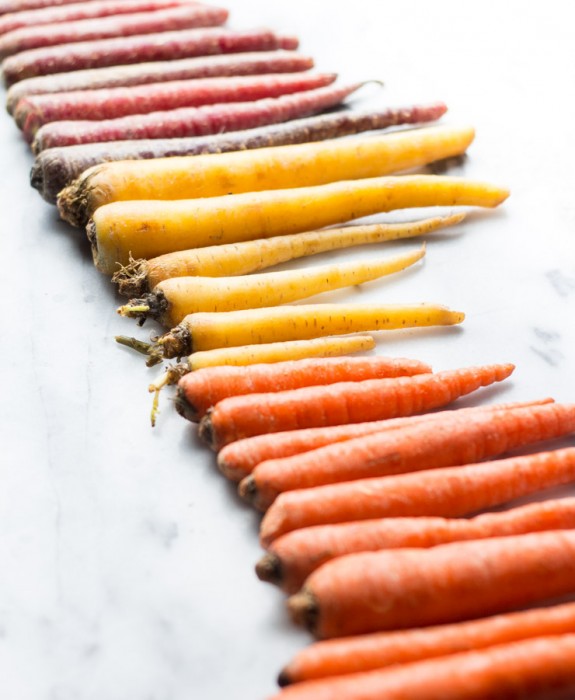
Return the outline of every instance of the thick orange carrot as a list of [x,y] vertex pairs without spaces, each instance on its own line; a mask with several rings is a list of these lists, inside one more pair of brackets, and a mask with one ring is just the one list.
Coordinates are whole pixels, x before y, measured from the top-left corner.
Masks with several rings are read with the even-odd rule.
[[313,385],[325,385],[345,381],[360,381],[368,379],[407,376],[431,372],[430,366],[418,360],[377,356],[378,357],[354,357],[314,358],[280,362],[272,364],[258,364],[245,367],[224,366],[204,369],[185,375],[178,383],[179,400],[185,402],[187,419],[196,421],[203,417],[208,409],[223,399],[232,396],[266,392],[273,392]]
[[572,482],[575,478],[575,447],[469,465],[444,468],[396,476],[367,479],[288,492],[280,495],[263,518],[260,535],[263,546],[268,547],[277,537],[291,531],[316,525],[340,523],[384,517],[429,516],[455,517],[465,515],[555,486]]
[[575,695],[575,634],[558,634],[508,643],[403,665],[397,667],[302,683],[284,689],[268,700],[432,700],[571,700]]
[[326,445],[347,440],[383,430],[390,430],[420,423],[424,421],[448,418],[455,420],[466,417],[470,411],[503,410],[553,403],[552,397],[533,401],[505,403],[435,412],[416,416],[334,426],[286,431],[278,433],[258,435],[233,442],[222,448],[217,456],[217,465],[221,472],[232,481],[239,481],[250,474],[257,465],[266,460],[282,458],[304,453]]
[[575,531],[550,531],[538,533],[446,544],[428,549],[402,549],[345,555],[328,562],[312,573],[299,593],[288,598],[288,608],[295,622],[304,625],[319,638],[328,638],[369,632],[431,625],[464,620],[521,608],[533,603],[575,592]]
[[266,510],[281,492],[324,485],[481,461],[539,441],[563,436],[575,432],[575,404],[550,404],[503,411],[483,411],[469,414],[465,420],[454,421],[447,417],[392,431],[384,431],[327,446],[296,456],[262,462],[240,484],[240,495],[259,509]]
[[[415,414],[443,406],[461,396],[472,392],[479,388],[507,378],[515,368],[511,363],[451,370],[438,373],[388,379],[374,379],[361,382],[342,382],[328,386],[310,387],[272,393],[231,397],[220,401],[200,422],[200,435],[212,448],[217,449],[236,440],[253,435],[302,428],[354,423]],[[176,405],[179,412],[187,418],[187,405],[180,393]]]
[[324,563],[343,555],[360,552],[410,547],[427,548],[450,542],[474,539],[481,539],[532,532],[575,528],[575,498],[565,498],[527,505],[499,513],[488,513],[471,518],[413,517],[387,518],[305,528],[288,533],[273,542],[268,552],[256,565],[256,573],[260,579],[278,584],[284,590],[290,593],[297,592],[311,573]]

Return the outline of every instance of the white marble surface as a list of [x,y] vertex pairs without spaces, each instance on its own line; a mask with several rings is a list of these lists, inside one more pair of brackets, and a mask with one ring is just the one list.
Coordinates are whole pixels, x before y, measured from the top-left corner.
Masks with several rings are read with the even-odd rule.
[[[288,622],[280,593],[256,579],[252,568],[259,555],[256,519],[214,469],[213,456],[197,443],[192,427],[184,423],[165,399],[157,428],[149,428],[147,381],[158,373],[112,340],[115,334],[139,332],[114,312],[118,301],[108,281],[94,270],[83,235],[59,222],[55,212],[27,185],[31,156],[7,115],[0,117],[0,258],[2,262],[0,452],[0,692],[5,700],[257,700],[271,695],[279,667],[310,638]],[[508,185],[513,195],[497,213],[473,214],[456,230],[430,238],[426,263],[402,276],[330,298],[377,301],[438,301],[468,313],[462,328],[407,332],[380,337],[377,352],[421,356],[437,369],[496,361],[515,361],[517,371],[503,387],[482,392],[474,401],[526,399],[548,395],[567,401],[575,401],[575,216],[573,171],[575,53],[568,1],[466,3],[454,0],[382,2],[228,0],[233,27],[266,25],[301,36],[301,50],[316,57],[318,68],[339,71],[343,79],[383,78],[385,91],[366,90],[358,106],[444,99],[451,108],[444,123],[473,123],[478,134],[466,161],[452,172]],[[361,250],[355,256],[373,255],[374,250]]]

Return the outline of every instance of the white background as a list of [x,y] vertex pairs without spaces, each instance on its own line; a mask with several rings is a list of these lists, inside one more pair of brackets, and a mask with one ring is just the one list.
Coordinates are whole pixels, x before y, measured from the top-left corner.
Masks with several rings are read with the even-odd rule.
[[[0,687],[6,700],[257,700],[272,695],[280,666],[311,639],[288,622],[281,593],[257,580],[252,569],[261,552],[257,543],[258,520],[214,468],[214,456],[197,442],[193,427],[180,419],[165,396],[157,428],[150,429],[148,383],[160,370],[146,368],[141,358],[113,342],[118,332],[147,338],[153,327],[140,329],[114,312],[119,302],[108,280],[94,270],[84,235],[59,222],[56,212],[27,185],[32,157],[9,117],[0,117],[0,254],[2,281],[0,508]],[[338,72],[342,80],[384,79],[385,89],[366,88],[353,103],[357,108],[443,100],[451,107],[443,122],[475,125],[478,134],[465,162],[449,172],[507,185],[513,194],[498,212],[474,213],[457,229],[430,237],[426,262],[403,275],[323,299],[366,301],[436,301],[467,312],[462,328],[403,332],[379,337],[377,352],[421,357],[437,369],[499,361],[516,362],[516,374],[498,389],[486,390],[473,401],[528,399],[550,395],[565,401],[575,401],[575,300],[574,107],[570,97],[575,80],[575,58],[569,2],[417,0],[398,2],[229,0],[232,27],[266,26],[301,37],[301,51],[315,57],[318,69]],[[329,259],[370,256],[380,252],[375,248],[323,257]],[[383,254],[413,247],[412,241],[381,249]]]

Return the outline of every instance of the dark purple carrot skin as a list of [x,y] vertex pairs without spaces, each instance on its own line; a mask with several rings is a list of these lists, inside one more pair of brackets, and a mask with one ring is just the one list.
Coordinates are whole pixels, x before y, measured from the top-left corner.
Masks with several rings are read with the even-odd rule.
[[92,68],[133,64],[152,61],[173,60],[189,57],[255,51],[269,51],[277,49],[295,49],[298,45],[297,38],[283,37],[267,29],[236,31],[223,28],[205,28],[99,40],[29,50],[7,58],[1,65],[6,86],[31,77]]
[[338,104],[364,84],[364,82],[342,87],[331,86],[275,98],[269,98],[247,103],[230,103],[152,113],[144,115],[134,115],[117,119],[97,122],[77,121],[63,121],[46,124],[38,130],[32,148],[37,153],[47,148],[85,143],[99,143],[125,139],[172,138],[178,137],[208,135],[256,127],[286,121],[320,112]]
[[313,68],[313,58],[280,49],[275,51],[220,55],[204,57],[194,57],[185,59],[91,69],[31,78],[18,82],[9,89],[6,100],[7,111],[13,115],[20,100],[35,95],[127,87],[172,81],[236,76],[303,72]]
[[144,35],[192,28],[218,26],[224,24],[228,17],[228,11],[222,8],[190,4],[155,12],[144,12],[117,16],[51,24],[48,31],[45,26],[35,27],[26,27],[9,32],[0,37],[0,59],[22,52],[34,49],[73,43],[139,35]]
[[135,87],[93,91],[83,91],[31,97],[21,100],[13,117],[29,142],[33,140],[34,135],[43,124],[65,120],[101,120],[114,119],[126,116],[226,102],[251,102],[266,98],[316,89],[332,84],[337,78],[336,74],[295,73],[260,76],[211,78],[169,82]]
[[31,171],[31,183],[49,203],[56,204],[57,194],[90,167],[105,162],[130,159],[142,159],[211,153],[217,153],[318,141],[401,125],[426,123],[440,118],[448,108],[440,102],[434,104],[368,112],[343,112],[326,114],[258,128],[203,137],[112,142],[103,144],[88,144],[48,149],[38,155]]
[[186,0],[92,0],[88,2],[80,2],[76,1],[73,5],[51,6],[34,10],[11,13],[0,17],[0,35],[25,27],[37,27],[44,25],[62,22],[66,22],[138,12],[153,11],[182,5]]

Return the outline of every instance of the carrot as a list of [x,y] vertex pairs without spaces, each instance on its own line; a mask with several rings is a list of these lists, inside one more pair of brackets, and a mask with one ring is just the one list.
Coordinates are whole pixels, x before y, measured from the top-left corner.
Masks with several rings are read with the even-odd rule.
[[139,36],[105,39],[29,50],[7,58],[2,65],[5,84],[9,86],[23,79],[37,76],[91,68],[122,65],[161,60],[171,60],[193,56],[263,50],[267,51],[279,48],[297,49],[297,40],[290,37],[281,37],[268,30],[233,31],[219,28],[193,29]]
[[48,7],[65,5],[75,3],[76,3],[80,0],[0,0],[0,15],[44,8]]
[[49,31],[44,25],[23,27],[6,33],[0,37],[0,60],[30,50],[75,43],[130,36],[152,34],[192,28],[216,26],[226,22],[228,15],[227,9],[191,3],[164,8],[160,12],[140,12],[109,17],[100,17],[49,24]]
[[288,303],[328,291],[361,284],[401,271],[421,260],[426,252],[423,246],[417,250],[372,262],[357,261],[298,269],[228,277],[178,277],[160,282],[151,293],[132,300],[117,310],[121,315],[138,319],[141,326],[149,315],[169,328],[178,324],[188,315],[200,312],[229,311]]
[[227,367],[209,368],[189,374],[180,379],[178,386],[181,401],[185,401],[188,415],[197,421],[213,406],[224,398],[255,393],[283,391],[300,387],[324,385],[351,381],[355,382],[375,378],[410,376],[432,372],[429,365],[418,360],[380,356],[374,357],[305,359],[269,364],[260,364],[247,367]]
[[134,140],[196,136],[250,128],[314,114],[335,106],[361,87],[364,83],[342,86],[331,86],[275,98],[266,98],[248,103],[237,102],[176,109],[101,121],[61,121],[47,124],[39,129],[32,145],[33,152],[37,153],[47,148],[87,143],[116,141],[129,138]]
[[458,517],[548,488],[572,482],[575,476],[575,448],[556,450],[463,466],[451,467],[395,476],[374,478],[289,492],[280,495],[263,518],[260,534],[261,543],[267,547],[279,536],[297,529],[318,525],[331,524],[386,517],[429,516]]
[[[259,509],[266,510],[280,493],[299,489],[439,467],[480,461],[538,441],[567,435],[575,431],[575,404],[551,404],[503,411],[478,412],[470,415],[463,421],[435,420],[397,430],[380,432],[319,448],[300,455],[261,462],[240,484],[240,495]],[[441,381],[441,373],[437,373],[437,383]]]
[[[139,160],[162,157],[216,153],[317,141],[403,124],[415,124],[433,121],[440,118],[447,109],[442,102],[427,105],[367,112],[344,112],[330,113],[247,130],[200,137],[186,137],[178,139],[148,139],[87,144],[49,149],[41,153],[36,157],[31,174],[31,183],[48,202],[55,203],[57,194],[90,167],[105,162],[121,160]],[[12,109],[21,89],[39,91],[38,82],[43,80],[42,91],[47,91],[46,85],[54,84],[62,89],[81,89],[70,84],[72,76],[107,71],[124,73],[128,70],[135,70],[141,66],[125,66],[108,69],[104,68],[29,79],[12,86],[8,92],[8,108]],[[232,60],[235,56],[216,56],[183,60],[202,62]],[[174,75],[173,79],[192,77],[206,77],[217,74],[212,66],[211,73],[192,75]],[[276,61],[267,72],[279,72],[281,67]],[[175,66],[184,61],[168,61],[161,65],[171,64]],[[58,82],[59,78],[68,77],[65,86]],[[277,61],[282,55],[294,53],[277,51]],[[311,66],[297,64],[294,68],[304,69]],[[261,52],[262,58],[270,56],[270,52]],[[241,62],[241,54],[237,54],[237,60]],[[157,63],[141,65],[157,66]]]
[[313,680],[284,689],[268,700],[333,700],[337,698],[349,700],[459,700],[568,700],[575,696],[575,634],[546,635],[455,654],[406,664],[397,667],[320,680]]
[[183,322],[157,339],[157,349],[162,351],[165,358],[181,357],[202,350],[243,345],[308,339],[331,335],[370,331],[376,331],[458,324],[464,320],[464,314],[439,305],[427,304],[401,305],[337,304],[303,304],[293,306],[271,307],[233,312],[199,313],[187,316]]
[[309,575],[321,565],[338,557],[353,553],[411,547],[416,548],[427,548],[455,541],[482,539],[541,531],[575,528],[575,498],[567,498],[522,506],[500,513],[488,513],[472,518],[413,517],[385,518],[305,528],[288,533],[273,541],[268,552],[256,565],[256,573],[261,580],[277,584],[287,593],[296,593]]
[[[306,187],[228,195],[193,200],[114,202],[98,208],[87,228],[95,263],[99,270],[110,275],[121,265],[126,265],[132,256],[136,258],[150,258],[170,252],[209,245],[237,242],[311,230],[380,212],[411,207],[469,205],[495,207],[508,196],[508,190],[472,180],[428,175],[405,176],[370,178]],[[288,96],[277,100],[301,99]]]
[[[436,374],[427,373],[410,377],[365,380],[361,382],[342,382],[328,386],[307,387],[271,393],[230,397],[219,402],[201,421],[198,431],[203,440],[216,450],[229,443],[248,436],[294,429],[353,423],[422,413],[445,405],[484,386],[506,379],[514,370],[513,364],[497,364],[443,371]],[[188,417],[190,409],[183,392],[178,392],[176,406],[181,415]],[[375,436],[365,436],[356,440],[371,444]],[[413,434],[425,428],[425,424],[411,429]],[[348,442],[337,445],[339,449],[347,451]],[[365,458],[369,459],[369,452],[365,450]],[[391,463],[398,461],[399,454]]]
[[43,125],[51,122],[65,120],[107,120],[135,114],[145,114],[153,112],[225,102],[244,102],[294,93],[326,86],[334,82],[337,76],[333,74],[319,74],[303,73],[285,74],[281,73],[261,76],[221,77],[179,80],[146,85],[33,96],[21,99],[13,115],[28,142],[32,141],[37,130]]
[[447,419],[455,421],[461,418],[467,418],[470,412],[483,411],[498,411],[551,403],[554,399],[546,398],[537,401],[515,402],[441,411],[415,416],[318,428],[312,428],[264,434],[236,441],[225,446],[217,455],[217,465],[221,472],[232,481],[240,481],[251,473],[259,463],[269,460],[291,457],[328,445],[384,430],[393,430],[429,421]]
[[305,626],[321,639],[391,629],[399,629],[458,621],[516,609],[575,591],[575,532],[563,530],[446,544],[425,550],[407,549],[351,554],[329,561],[312,573],[299,593],[289,598],[288,607],[294,621]]
[[[141,161],[125,161],[99,165],[87,171],[59,195],[58,204],[62,218],[76,225],[85,225],[96,208],[114,201],[155,199],[176,200],[325,184],[331,182],[381,176],[423,165],[435,160],[462,154],[474,139],[474,128],[437,126],[420,130],[309,143],[199,156],[187,156]],[[300,90],[303,78],[283,77],[286,84],[295,84]],[[254,78],[222,78],[211,82],[250,81]]]
[[465,217],[464,213],[449,216],[429,218],[419,221],[391,224],[353,225],[340,228],[306,232],[232,244],[224,244],[166,254],[149,260],[142,259],[132,261],[112,276],[112,282],[117,283],[119,293],[130,297],[141,296],[149,292],[161,282],[170,278],[195,275],[214,277],[248,274],[281,263],[301,257],[313,255],[342,248],[421,236],[460,223]]

